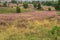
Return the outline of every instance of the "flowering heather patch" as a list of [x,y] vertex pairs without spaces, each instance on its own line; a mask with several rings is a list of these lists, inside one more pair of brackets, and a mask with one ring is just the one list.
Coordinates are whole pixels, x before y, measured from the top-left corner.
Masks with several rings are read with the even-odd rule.
[[33,15],[40,18],[41,19],[49,18],[54,17],[56,16],[56,12],[54,11],[40,11],[42,12],[37,12],[33,13]]
[[[16,14],[0,14],[0,40],[20,40],[21,39],[21,40],[42,40],[47,38],[47,40],[48,40],[49,37],[49,40],[51,39],[54,39],[54,38],[51,38],[52,36],[51,36],[50,31],[52,29],[52,27],[54,27],[57,24],[55,20],[54,21],[49,21],[48,19],[45,18],[51,18],[51,17],[55,17],[56,16],[56,12],[53,11],[53,12],[49,11],[48,12],[46,11],[27,12],[27,13],[20,13],[19,15],[17,12]],[[43,19],[42,21],[41,19]],[[9,22],[8,24],[7,22]],[[32,37],[33,39],[31,39]],[[43,38],[41,39],[41,38]],[[11,21],[12,21],[12,22]],[[11,22],[11,23],[10,23]]]
[[19,16],[16,14],[0,14],[0,20],[13,20]]
[[57,16],[57,19],[60,20],[60,16]]
[[[56,12],[54,11],[38,11],[34,12],[30,12],[24,13],[17,14],[19,13],[13,14],[0,14],[0,25],[3,24],[1,25],[5,24],[4,25],[7,23],[9,25],[11,25],[15,23],[20,25],[21,24],[22,26],[21,22],[22,20],[22,22],[30,20],[34,20],[32,21],[36,20],[40,20],[49,19],[50,21],[50,19],[55,17],[56,16]],[[16,22],[21,21],[18,23]],[[23,24],[24,24],[24,23],[23,22]]]
[[51,18],[56,16],[56,12],[54,11],[35,11],[37,12],[32,12],[28,13],[30,12],[26,13],[16,14],[0,14],[0,20],[10,20],[8,21],[14,20],[18,18],[20,19],[21,18],[26,20],[29,19],[34,19],[32,20],[40,19]]

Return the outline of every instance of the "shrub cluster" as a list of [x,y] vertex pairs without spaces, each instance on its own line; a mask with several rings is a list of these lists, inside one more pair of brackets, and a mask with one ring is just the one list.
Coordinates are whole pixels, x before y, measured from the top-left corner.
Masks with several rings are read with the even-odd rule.
[[15,0],[11,0],[11,3],[17,3],[17,1]]
[[60,0],[57,0],[59,1],[55,4],[54,5],[54,6],[56,10],[60,10]]
[[4,2],[3,5],[5,7],[7,7],[7,2]]
[[40,3],[38,3],[37,8],[37,9],[41,9],[42,8]]
[[36,1],[33,1],[32,3],[35,9],[37,6],[37,5]]
[[23,4],[24,9],[25,8],[28,8],[28,2],[25,1]]
[[55,40],[59,39],[58,38],[59,35],[60,37],[60,27],[56,26],[54,26],[51,31],[51,33]]
[[21,11],[20,7],[17,6],[16,9],[16,13],[21,13]]
[[51,11],[51,8],[48,8],[48,11]]
[[42,9],[41,4],[39,1],[33,1],[33,4],[34,8],[38,9],[38,10]]

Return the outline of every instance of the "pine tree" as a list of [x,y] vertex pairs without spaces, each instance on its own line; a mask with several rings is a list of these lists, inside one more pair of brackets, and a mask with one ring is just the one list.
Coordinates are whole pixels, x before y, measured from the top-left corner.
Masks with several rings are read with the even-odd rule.
[[51,8],[48,8],[48,11],[51,11]]
[[11,3],[17,3],[17,1],[15,0],[11,0]]
[[60,0],[58,0],[58,5],[60,5]]
[[7,2],[4,2],[3,5],[5,7],[7,7]]
[[54,5],[54,6],[56,10],[60,10],[60,0],[58,0],[57,4]]
[[41,10],[39,9],[42,9],[40,2],[39,4],[38,2],[37,9]]
[[28,8],[28,2],[25,1],[23,4],[24,9],[25,8]]
[[16,9],[16,13],[21,13],[21,11],[20,7],[17,6]]

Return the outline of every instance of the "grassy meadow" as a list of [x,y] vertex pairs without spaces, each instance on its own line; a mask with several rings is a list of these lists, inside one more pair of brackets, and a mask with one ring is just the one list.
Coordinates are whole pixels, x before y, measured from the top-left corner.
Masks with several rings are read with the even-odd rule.
[[58,4],[54,4],[58,2],[53,2],[52,0],[52,3],[47,1],[48,2],[41,2],[40,4],[40,1],[34,1],[31,3],[26,2],[20,3],[15,2],[17,1],[11,1],[13,2],[9,2],[1,3],[0,1],[0,40],[60,40],[60,10],[59,12],[60,8],[60,5],[59,7],[60,3],[59,1]]
[[[3,7],[1,8],[0,9],[0,14],[9,14],[16,13],[16,7],[11,8],[13,7]],[[25,9],[21,7],[21,11],[22,13],[32,11],[29,9]]]
[[[60,25],[57,24],[57,20],[55,20],[54,21],[52,20],[51,22],[50,20],[47,19],[44,19],[44,20],[29,20],[27,21],[25,20],[23,21],[20,18],[19,20],[16,20],[12,23],[12,25],[8,25],[7,23],[6,25],[0,25],[0,26],[2,26],[2,27],[0,27],[0,40],[56,40],[56,38],[59,40],[60,40],[60,36],[59,35],[60,35],[59,33],[60,33],[60,30],[58,31],[58,34],[57,34],[57,30],[56,29],[60,28]],[[52,32],[52,31],[54,31]],[[58,26],[57,26],[58,25]],[[53,33],[53,34],[52,34]]]

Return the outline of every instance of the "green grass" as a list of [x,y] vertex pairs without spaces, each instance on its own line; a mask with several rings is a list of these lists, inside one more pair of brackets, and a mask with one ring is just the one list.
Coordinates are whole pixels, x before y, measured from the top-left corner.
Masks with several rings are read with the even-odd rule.
[[[1,32],[2,36],[0,35],[3,40],[56,40],[55,38],[56,35],[57,39],[58,38],[57,40],[58,40],[60,39],[60,36],[57,36],[57,33],[55,36],[54,35],[49,33],[51,33],[51,30],[46,30],[46,28],[42,28],[41,26],[39,27],[34,30],[36,32],[31,31],[31,28],[29,33],[19,33],[11,34],[6,31],[2,33]],[[53,27],[52,30],[54,30]],[[60,33],[60,31],[58,32]],[[41,28],[40,29],[40,27],[41,27]],[[6,39],[3,39],[4,38]],[[59,35],[60,35],[60,34],[59,34]]]
[[[0,14],[5,14],[16,13],[16,8],[6,7],[4,8],[0,8]],[[22,8],[21,7],[21,12],[28,12],[29,10]]]
[[8,13],[15,13],[16,9],[14,8],[0,8],[0,14],[5,13],[5,14]]
[[57,15],[60,16],[60,12],[58,12]]
[[32,10],[26,10],[28,9],[21,8],[21,12],[30,12]]
[[[21,20],[17,21],[17,23],[15,21],[14,24],[12,23],[12,25],[7,26],[8,28],[5,29],[6,30],[2,29],[3,31],[1,31],[1,29],[0,30],[1,31],[0,33],[0,40],[56,40],[55,38],[55,35],[58,39],[57,40],[60,40],[60,36],[59,35],[60,35],[60,26],[55,26],[55,24],[54,24],[55,22],[52,21],[52,22],[49,21],[49,23],[47,24],[44,22],[42,21],[43,23],[41,23],[41,21],[20,21]],[[21,26],[21,24],[23,24],[22,27],[19,27],[19,24],[20,24],[20,26]],[[58,31],[57,33],[56,31]],[[54,33],[54,35],[52,33]],[[19,23],[19,22],[21,22]],[[22,23],[20,24],[20,23]],[[16,25],[18,25],[16,26]],[[17,23],[18,23],[18,24]],[[42,25],[41,25],[42,24]],[[58,33],[58,34],[57,34]]]

